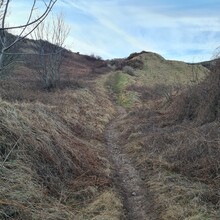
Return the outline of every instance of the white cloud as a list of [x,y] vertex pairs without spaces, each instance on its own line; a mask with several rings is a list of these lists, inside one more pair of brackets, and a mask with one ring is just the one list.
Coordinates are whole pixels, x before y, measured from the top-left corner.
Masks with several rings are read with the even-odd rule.
[[[220,16],[216,13],[210,14],[206,13],[204,6],[200,12],[200,8],[195,8],[195,16],[192,9],[178,8],[179,12],[174,8],[168,6],[162,1],[163,4],[159,5],[160,0],[150,4],[146,2],[139,1],[105,0],[100,1],[96,0],[82,0],[78,1],[66,0],[59,1],[54,8],[55,12],[62,10],[66,16],[66,20],[72,28],[69,42],[73,41],[74,45],[73,49],[82,53],[90,54],[93,53],[103,56],[105,58],[121,57],[129,55],[132,52],[144,50],[160,53],[166,58],[190,60],[190,57],[199,56],[207,58],[211,57],[212,51],[219,45],[220,29]],[[26,1],[14,2],[15,13],[11,13],[9,21],[17,23],[22,22],[25,13],[28,9],[28,5]],[[187,4],[191,4],[189,0]],[[183,1],[180,5],[184,5]],[[191,51],[195,51],[193,55]]]
[[[108,29],[113,32],[117,34],[125,41],[127,41],[127,43],[140,50],[142,49],[144,44],[147,44],[141,40],[141,41],[134,36],[131,35],[126,32],[121,26],[119,21],[123,17],[120,15],[119,17],[118,14],[117,8],[115,5],[111,5],[89,4],[85,4],[82,0],[79,4],[71,2],[69,4],[77,8],[85,13],[89,14],[96,19],[98,23],[96,26],[101,25],[104,30],[102,31],[106,31],[106,29]],[[84,30],[89,32],[90,30],[89,28],[88,30]],[[116,19],[118,22],[114,22]],[[102,33],[97,33],[100,34]]]
[[[166,55],[175,50],[185,52],[188,50],[206,51],[214,47],[218,44],[216,34],[216,32],[220,30],[220,26],[219,17],[200,14],[194,17],[190,14],[181,15],[180,17],[158,12],[149,7],[141,7],[133,5],[120,5],[118,1],[95,1],[91,4],[85,0],[84,1],[76,2],[69,1],[69,4],[73,7],[92,17],[96,18],[97,21],[96,26],[102,27],[104,33],[100,32],[96,35],[97,39],[103,39],[103,35],[110,40],[111,36],[120,38],[121,45],[123,52],[129,51],[122,46],[125,44],[129,47],[137,51],[145,49],[151,51],[162,52]],[[109,47],[113,46],[116,40],[112,39],[112,43]],[[90,28],[88,26],[85,32],[90,32]],[[104,49],[111,51],[111,48],[102,48]],[[190,54],[183,57],[191,56]],[[140,33],[144,31],[144,35]]]

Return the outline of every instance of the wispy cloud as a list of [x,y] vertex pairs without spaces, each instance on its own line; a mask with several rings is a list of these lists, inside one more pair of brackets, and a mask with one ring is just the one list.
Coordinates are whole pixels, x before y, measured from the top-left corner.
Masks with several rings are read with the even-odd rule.
[[[127,56],[132,52],[144,50],[156,52],[164,56],[165,58],[189,61],[209,59],[212,55],[212,51],[220,44],[220,18],[219,11],[220,9],[219,0],[187,0],[183,1],[169,0],[135,0],[82,0],[78,1],[66,0],[58,1],[58,3],[54,9],[54,12],[63,11],[67,21],[71,27],[71,35],[69,41],[71,46],[73,41],[73,50],[89,54],[94,53],[106,58],[123,57]],[[14,13],[11,20],[16,21],[17,14],[20,13],[17,20],[22,19],[22,14],[26,9],[24,5],[24,1],[20,0],[17,4],[20,9]]]
[[[130,52],[144,50],[152,51],[160,53],[167,58],[174,59],[187,59],[188,62],[196,57],[203,59],[209,59],[213,50],[219,45],[220,23],[220,17],[218,13],[205,13],[211,11],[210,7],[214,7],[216,12],[217,1],[206,2],[198,1],[186,1],[185,4],[172,1],[149,1],[149,3],[144,3],[144,1],[121,1],[117,0],[111,1],[91,1],[85,0],[74,2],[66,0],[66,3],[74,9],[82,12],[84,16],[88,16],[95,21],[92,27],[85,25],[83,32],[88,34],[87,42],[92,38],[92,42],[100,47],[100,42],[104,42],[108,45],[102,44],[103,51],[106,51],[113,56],[126,56]],[[94,30],[101,30],[95,33]]]
[[[105,4],[101,4],[98,2],[92,4],[88,4],[88,2],[82,1],[78,4],[70,1],[69,5],[76,8],[81,11],[92,19],[97,22],[92,26],[86,25],[88,29],[82,30],[86,33],[91,37],[95,36],[97,42],[100,38],[103,42],[105,39],[107,44],[108,42],[108,47],[114,47],[115,41],[120,41],[120,44],[126,44],[130,47],[135,48],[139,50],[143,50],[143,45],[146,45],[146,42],[140,39],[137,39],[137,37],[132,35],[126,31],[123,27],[123,23],[119,22],[121,18],[123,18],[119,7],[114,4],[113,5],[114,1],[110,3],[105,1]],[[150,45],[149,46],[150,49]]]

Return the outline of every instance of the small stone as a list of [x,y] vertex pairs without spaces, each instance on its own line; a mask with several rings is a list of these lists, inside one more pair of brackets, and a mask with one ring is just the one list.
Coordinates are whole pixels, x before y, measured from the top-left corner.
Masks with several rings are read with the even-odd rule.
[[132,192],[132,196],[136,196],[136,192]]

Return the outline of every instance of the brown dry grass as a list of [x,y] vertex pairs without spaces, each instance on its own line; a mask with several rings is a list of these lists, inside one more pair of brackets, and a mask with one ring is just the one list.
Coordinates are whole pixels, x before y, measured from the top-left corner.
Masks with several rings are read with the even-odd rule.
[[134,109],[126,117],[122,119],[119,128],[121,132],[120,138],[121,144],[130,156],[136,167],[140,172],[148,187],[154,195],[154,200],[156,207],[156,211],[160,213],[160,217],[165,220],[172,219],[220,219],[220,198],[219,194],[220,176],[220,165],[219,161],[220,155],[219,140],[219,87],[219,66],[218,64],[205,80],[199,84],[194,86],[190,86],[189,90],[185,90],[182,94],[175,97],[173,102],[169,107],[164,109],[163,103],[158,104],[155,100],[152,105],[144,106]]
[[[110,62],[116,70],[116,71],[111,74],[108,81],[108,85],[114,93],[118,104],[121,105],[129,110],[137,108],[139,106],[150,106],[152,102],[157,102],[162,100],[166,100],[166,104],[170,104],[174,97],[184,89],[190,85],[194,85],[205,77],[209,71],[209,70],[199,64],[192,65],[182,62],[165,60],[164,58],[157,54],[143,51],[144,52],[131,54],[131,56],[126,59],[117,59]],[[124,67],[129,68],[129,71],[124,71]],[[139,62],[142,65],[138,65]]]
[[219,105],[220,89],[219,91],[220,83],[220,62],[218,61],[212,68],[212,70],[205,79],[205,80],[200,83],[196,86],[190,88],[182,94],[176,100],[173,104],[171,108],[178,121],[189,120],[193,121],[199,124],[203,124],[215,121],[219,118]]
[[[76,54],[66,53],[66,62],[62,78],[63,85],[58,89],[50,92],[44,91],[33,76],[34,72],[34,66],[23,66],[18,69],[16,75],[6,80],[1,80],[0,120],[0,219],[7,219],[99,219],[122,219],[122,205],[121,200],[112,186],[112,182],[110,178],[110,165],[105,156],[103,131],[115,112],[104,85],[110,79],[109,75],[99,75],[108,70],[105,62]],[[182,83],[186,83],[186,73],[191,67],[182,63],[174,62],[166,62],[160,55],[143,53],[139,56],[141,62],[137,62],[132,55],[126,62],[135,68],[135,76],[129,76],[130,84],[126,84],[128,78],[119,78],[117,90],[125,92],[121,96],[129,106],[130,113],[122,119],[119,128],[121,145],[131,158],[146,184],[154,196],[154,211],[159,213],[161,218],[165,220],[172,219],[220,219],[219,206],[219,186],[220,182],[219,173],[219,115],[218,111],[219,89],[219,73],[217,68],[213,71],[213,75],[203,82],[175,98],[169,108],[164,108],[164,94],[155,94],[155,87],[149,87],[149,83],[155,84],[159,78],[170,86],[176,79],[177,70]],[[164,70],[168,72],[172,70],[170,75],[164,75]],[[154,71],[158,72],[158,66],[162,67],[157,76]],[[136,92],[138,96],[127,96]],[[202,77],[206,70],[202,69]]]
[[146,187],[150,189],[154,196],[154,200],[156,209],[155,211],[160,213],[161,219],[218,219],[220,215],[219,210],[220,199],[219,194],[219,186],[220,182],[219,173],[219,158],[220,154],[219,143],[219,123],[215,122],[196,127],[188,124],[189,123],[174,125],[168,124],[167,116],[155,111],[145,109],[143,112],[130,113],[127,118],[123,119],[119,128],[121,131],[121,144],[130,156],[136,167],[138,169],[146,183]]
[[[106,218],[118,219],[122,212],[120,199],[117,196],[111,189],[112,185],[109,175],[109,163],[104,157],[104,142],[103,133],[105,126],[111,118],[114,113],[114,109],[107,95],[103,86],[106,76],[93,79],[89,79],[82,87],[75,89],[67,88],[63,90],[59,90],[48,92],[38,90],[38,92],[27,83],[23,85],[18,81],[11,84],[5,84],[1,91],[2,97],[8,101],[0,100],[0,177],[0,219],[85,219],[83,215],[93,216],[94,219],[99,219],[96,210],[103,205],[97,201],[103,201],[102,195],[110,200],[106,206],[101,208],[105,214]],[[17,90],[19,99],[14,98]],[[91,208],[86,209],[87,206]]]

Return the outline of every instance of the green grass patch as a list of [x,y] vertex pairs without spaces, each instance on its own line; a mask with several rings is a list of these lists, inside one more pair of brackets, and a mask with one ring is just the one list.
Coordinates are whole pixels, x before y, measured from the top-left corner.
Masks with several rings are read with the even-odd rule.
[[119,72],[119,71],[109,76],[109,78],[107,84],[115,95],[116,103],[126,108],[131,108],[138,99],[138,93],[133,91],[127,91],[127,87],[132,84],[135,83],[135,78],[125,73]]
[[123,92],[126,88],[126,87],[128,84],[129,80],[129,76],[126,74],[120,72],[116,72],[113,77],[112,86],[113,91],[117,94],[119,94]]

